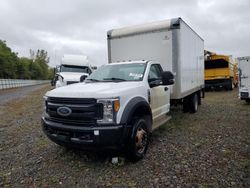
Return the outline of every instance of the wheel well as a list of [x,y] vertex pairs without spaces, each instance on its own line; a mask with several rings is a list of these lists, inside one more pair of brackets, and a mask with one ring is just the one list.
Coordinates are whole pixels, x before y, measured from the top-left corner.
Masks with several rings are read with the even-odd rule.
[[132,115],[130,122],[132,122],[134,118],[139,117],[145,117],[147,122],[150,121],[150,127],[148,127],[150,132],[151,132],[152,128],[152,114],[150,109],[146,106],[140,106],[136,108]]

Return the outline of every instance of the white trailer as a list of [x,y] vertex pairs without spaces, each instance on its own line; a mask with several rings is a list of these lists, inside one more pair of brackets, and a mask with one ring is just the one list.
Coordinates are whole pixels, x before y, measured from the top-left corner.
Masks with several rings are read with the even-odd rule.
[[204,40],[189,26],[180,18],[173,19],[128,27],[108,31],[107,35],[108,41],[108,55],[109,63],[121,61],[136,60],[152,60],[160,63],[164,71],[172,71],[175,76],[175,83],[171,91],[171,100],[181,100],[197,91],[199,96],[202,94],[198,91],[203,91],[204,85]]
[[248,57],[241,57],[237,58],[238,62],[239,78],[239,98],[242,100],[247,100],[245,101],[250,102],[250,56],[246,56]]

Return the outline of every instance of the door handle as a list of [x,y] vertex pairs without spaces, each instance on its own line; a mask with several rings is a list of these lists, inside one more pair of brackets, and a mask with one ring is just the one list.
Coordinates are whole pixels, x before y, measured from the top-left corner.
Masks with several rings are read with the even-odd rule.
[[168,87],[164,87],[164,90],[167,91],[168,91]]

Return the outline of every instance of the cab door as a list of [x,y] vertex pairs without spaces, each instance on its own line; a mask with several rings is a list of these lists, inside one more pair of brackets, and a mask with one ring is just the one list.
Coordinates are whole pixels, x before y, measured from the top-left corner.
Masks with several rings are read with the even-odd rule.
[[[149,90],[150,100],[150,105],[152,110],[153,120],[153,121],[157,121],[157,119],[159,119],[166,115],[167,112],[169,112],[170,104],[170,90],[168,86],[159,85],[157,86],[151,86]],[[149,87],[151,82],[155,80],[161,80],[161,76],[162,70],[161,66],[158,64],[152,64],[150,68],[149,74],[148,77]]]

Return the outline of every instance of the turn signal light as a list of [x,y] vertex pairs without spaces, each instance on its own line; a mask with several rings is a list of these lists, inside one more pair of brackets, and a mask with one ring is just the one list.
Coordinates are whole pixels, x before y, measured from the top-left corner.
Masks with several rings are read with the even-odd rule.
[[119,100],[115,100],[114,103],[114,111],[117,112],[118,112],[118,111],[120,107],[120,101]]

